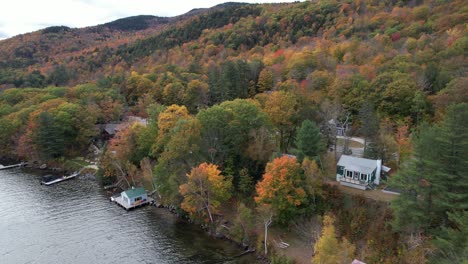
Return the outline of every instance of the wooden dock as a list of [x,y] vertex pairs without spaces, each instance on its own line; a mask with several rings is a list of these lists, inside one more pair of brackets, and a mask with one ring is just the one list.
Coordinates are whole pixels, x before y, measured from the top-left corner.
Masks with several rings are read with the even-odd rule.
[[[76,172],[72,174],[67,176],[65,175],[56,179],[49,181],[42,180],[41,183],[43,185],[47,185],[47,186],[51,185],[64,181],[71,179],[72,179],[79,176],[80,174],[77,172]],[[45,177],[47,177],[46,175]]]
[[14,168],[25,166],[27,164],[24,162],[21,163],[12,165],[4,166],[0,164],[0,170],[4,170]]
[[154,203],[154,199],[150,197],[148,197],[144,200],[140,201],[142,202],[131,204],[133,205],[129,205],[126,203],[124,203],[122,196],[118,196],[118,197],[113,196],[112,198],[111,196],[111,201],[112,201],[116,203],[127,211],[145,205]]

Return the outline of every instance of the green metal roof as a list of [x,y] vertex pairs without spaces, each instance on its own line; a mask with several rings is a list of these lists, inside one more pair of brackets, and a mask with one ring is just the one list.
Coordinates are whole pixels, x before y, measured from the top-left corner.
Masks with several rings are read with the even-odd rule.
[[139,188],[130,189],[123,192],[129,197],[127,198],[133,198],[141,196],[146,193],[143,187],[137,187]]

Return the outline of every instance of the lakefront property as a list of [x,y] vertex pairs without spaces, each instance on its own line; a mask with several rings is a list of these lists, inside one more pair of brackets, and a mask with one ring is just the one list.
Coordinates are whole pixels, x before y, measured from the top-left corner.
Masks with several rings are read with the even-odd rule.
[[[86,8],[52,8],[43,4],[34,6],[38,20],[74,15],[87,20],[84,29],[68,21],[35,31],[5,32],[22,21],[25,5],[3,5],[0,11],[0,165],[0,198],[1,240],[0,263],[116,263],[120,262],[177,263],[352,263],[354,259],[367,263],[466,263],[467,256],[468,220],[468,78],[466,51],[468,31],[467,0],[360,1],[354,0],[268,0],[269,4],[211,1],[215,6],[197,5],[197,1],[165,1],[174,4],[161,14],[161,1],[122,1],[128,6],[109,4],[104,11],[97,1],[86,1]],[[241,261],[231,249],[222,254],[217,249],[197,243],[202,236],[182,226],[192,223],[212,237],[230,240],[246,253],[256,252],[252,261]],[[97,16],[95,27],[91,17],[109,11],[122,15],[133,15],[106,22]],[[164,242],[164,237],[188,236],[185,242]],[[16,169],[12,163],[29,162],[26,169]],[[173,213],[180,220],[159,214]],[[48,21],[37,21],[35,25],[49,25]],[[48,172],[58,176],[40,177]],[[95,6],[97,12],[86,12]]]
[[121,192],[120,196],[110,198],[112,199],[110,200],[115,202],[127,210],[140,206],[151,203],[154,201],[150,196],[149,198],[143,187],[140,187],[136,188],[132,188],[128,190]]
[[382,172],[389,172],[390,168],[382,165],[382,160],[375,160],[355,157],[347,155],[342,155],[337,164],[337,169],[336,180],[342,185],[359,189],[364,190],[369,189],[373,189],[375,185],[380,185],[381,176]]

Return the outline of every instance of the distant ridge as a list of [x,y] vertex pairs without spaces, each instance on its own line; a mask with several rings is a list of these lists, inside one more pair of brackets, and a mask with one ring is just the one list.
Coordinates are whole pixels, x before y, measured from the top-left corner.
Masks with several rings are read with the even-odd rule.
[[109,28],[113,30],[132,31],[144,30],[151,26],[151,23],[169,23],[169,18],[164,17],[160,17],[149,15],[141,15],[137,16],[134,16],[120,19],[100,25],[100,26]]

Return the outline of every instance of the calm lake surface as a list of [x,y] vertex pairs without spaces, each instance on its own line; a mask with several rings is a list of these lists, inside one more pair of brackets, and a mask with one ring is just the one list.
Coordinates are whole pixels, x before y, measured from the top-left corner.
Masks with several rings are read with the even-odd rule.
[[148,206],[127,212],[123,209],[110,202],[106,194],[95,181],[81,177],[51,186],[40,186],[40,176],[18,169],[0,171],[0,264],[31,263],[58,264],[139,263],[255,263],[255,258],[251,256],[235,259],[230,258],[243,252],[231,243],[210,238],[203,231],[176,218],[164,209]]

